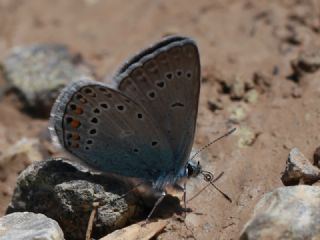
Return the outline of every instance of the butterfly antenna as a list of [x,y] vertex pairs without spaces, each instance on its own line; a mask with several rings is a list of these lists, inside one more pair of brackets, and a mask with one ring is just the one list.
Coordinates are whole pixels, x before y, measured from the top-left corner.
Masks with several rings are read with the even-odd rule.
[[236,129],[237,128],[234,128],[230,130],[226,133],[210,142],[197,151],[191,158],[190,160],[192,160],[201,152],[205,149],[207,148],[214,143],[227,136],[233,133]]
[[[191,201],[201,194],[205,189],[211,185],[211,183],[209,183],[205,186],[194,195],[189,199],[188,198],[187,203]],[[211,181],[214,182],[221,178],[224,173],[225,172],[221,172],[216,178]]]
[[214,178],[212,173],[207,171],[202,170],[201,173],[203,176],[205,181],[212,185],[217,191],[221,194],[231,203],[232,203],[232,199],[225,193],[217,187],[214,183],[216,180]]

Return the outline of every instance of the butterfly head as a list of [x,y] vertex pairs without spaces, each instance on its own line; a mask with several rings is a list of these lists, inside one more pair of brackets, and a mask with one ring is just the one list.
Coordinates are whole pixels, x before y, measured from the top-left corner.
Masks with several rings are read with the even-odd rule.
[[188,178],[191,177],[195,177],[199,175],[202,171],[202,168],[199,161],[197,161],[189,160],[186,167],[186,174]]

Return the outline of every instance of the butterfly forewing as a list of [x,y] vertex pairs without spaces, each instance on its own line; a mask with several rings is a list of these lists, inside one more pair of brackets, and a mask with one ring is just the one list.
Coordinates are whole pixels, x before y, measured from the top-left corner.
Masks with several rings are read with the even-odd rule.
[[140,104],[148,114],[152,117],[168,140],[173,152],[176,171],[182,168],[186,162],[191,150],[194,136],[198,105],[199,92],[200,88],[200,64],[198,51],[197,47],[193,41],[187,38],[178,37],[173,37],[159,43],[144,51],[130,60],[119,72],[116,78],[119,90]]
[[174,172],[174,165],[171,147],[163,133],[157,126],[153,119],[149,115],[138,103],[121,93],[96,82],[83,80],[75,82],[66,88],[58,99],[52,112],[51,121],[51,130],[61,144],[66,150],[85,162],[101,171],[111,172],[126,176],[143,178],[152,180],[156,180],[161,176]]

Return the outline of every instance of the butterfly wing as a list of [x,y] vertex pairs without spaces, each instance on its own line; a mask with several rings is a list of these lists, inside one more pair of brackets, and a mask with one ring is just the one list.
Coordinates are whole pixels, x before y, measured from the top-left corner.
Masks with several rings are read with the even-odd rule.
[[53,139],[57,141],[69,152],[85,162],[89,165],[101,171],[116,173],[122,175],[132,177],[137,177],[152,180],[156,180],[160,177],[172,172],[174,169],[173,156],[171,148],[166,137],[146,111],[137,103],[122,93],[97,82],[81,80],[73,83],[63,90],[56,102],[51,114],[49,129]]
[[200,86],[200,63],[198,50],[196,44],[191,39],[182,37],[170,37],[141,52],[128,61],[118,72],[115,78],[118,89],[129,97],[133,99],[143,107],[146,112],[150,113],[154,120],[161,129],[164,135],[166,135],[173,152],[176,169],[176,172],[184,166],[190,154],[193,142],[197,115]]

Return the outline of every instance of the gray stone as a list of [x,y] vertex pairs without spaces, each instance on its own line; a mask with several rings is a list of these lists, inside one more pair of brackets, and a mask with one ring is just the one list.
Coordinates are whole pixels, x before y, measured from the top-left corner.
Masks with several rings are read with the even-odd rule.
[[248,113],[245,105],[237,104],[238,105],[233,105],[227,109],[230,114],[229,119],[231,122],[238,123],[242,121],[247,118]]
[[213,112],[215,112],[219,110],[222,110],[223,108],[223,106],[221,102],[220,101],[216,101],[212,99],[209,99],[207,103],[208,103],[208,105],[209,109]]
[[253,131],[253,130],[248,127],[243,126],[243,127],[238,128],[237,131],[236,135],[238,135],[238,146],[241,148],[251,146],[254,144],[258,136],[258,134]]
[[71,55],[65,45],[59,44],[37,44],[27,47],[19,47],[13,48],[8,56],[3,63],[3,67],[5,78],[9,86],[17,91],[20,97],[24,100],[25,108],[41,115],[47,116],[59,92],[62,88],[73,80],[83,75],[92,75],[92,74],[88,67],[82,63],[81,58]]
[[320,167],[320,147],[317,147],[315,151],[313,156],[314,164],[315,166]]
[[249,103],[253,103],[253,104],[257,103],[259,97],[259,93],[256,89],[252,89],[247,92],[246,93],[244,97],[244,100]]
[[290,152],[286,164],[286,168],[281,178],[282,181],[284,185],[296,185],[300,183],[311,184],[319,180],[320,178],[320,169],[312,165],[308,159],[301,153],[299,149],[295,148],[293,148]]
[[111,176],[91,173],[85,168],[73,163],[60,159],[52,159],[35,163],[31,165],[18,176],[17,186],[14,192],[12,200],[6,212],[28,211],[42,213],[51,218],[56,220],[60,225],[67,239],[85,239],[85,235],[88,223],[89,217],[93,208],[93,203],[98,202],[99,206],[97,210],[97,214],[93,226],[93,232],[92,237],[96,238],[101,237],[114,230],[123,227],[127,223],[128,219],[134,215],[136,208],[134,194],[129,194],[127,198],[119,198],[121,194],[128,192],[132,187],[127,182],[121,181]]
[[234,77],[231,83],[230,88],[230,98],[234,100],[239,100],[243,98],[245,94],[246,91],[245,86],[245,82],[239,77]]
[[294,71],[294,75],[301,76],[306,73],[313,73],[319,70],[320,66],[320,49],[318,48],[310,48],[300,53],[300,54],[297,59],[293,60],[291,63],[291,65]]
[[37,239],[46,240],[64,240],[64,235],[59,225],[56,221],[49,218],[42,214],[37,214],[29,212],[16,212],[2,217],[0,220],[0,240],[7,240],[11,239],[18,240],[39,240]]
[[296,85],[296,86],[293,87],[291,91],[292,91],[291,94],[292,97],[295,98],[301,98],[302,96],[302,94],[303,92],[301,87]]
[[297,186],[278,188],[272,192],[265,194],[256,206],[252,217],[244,227],[242,231],[240,239],[243,240],[269,239],[278,240],[293,239],[297,240],[314,239],[320,239],[320,187],[301,185]]
[[253,75],[253,82],[256,90],[257,89],[259,92],[264,93],[270,91],[272,84],[273,78],[270,76],[262,72],[255,72]]
[[296,45],[304,44],[310,40],[310,37],[311,31],[303,26],[301,26],[294,24],[296,25],[287,25],[288,34],[285,40],[289,43]]

